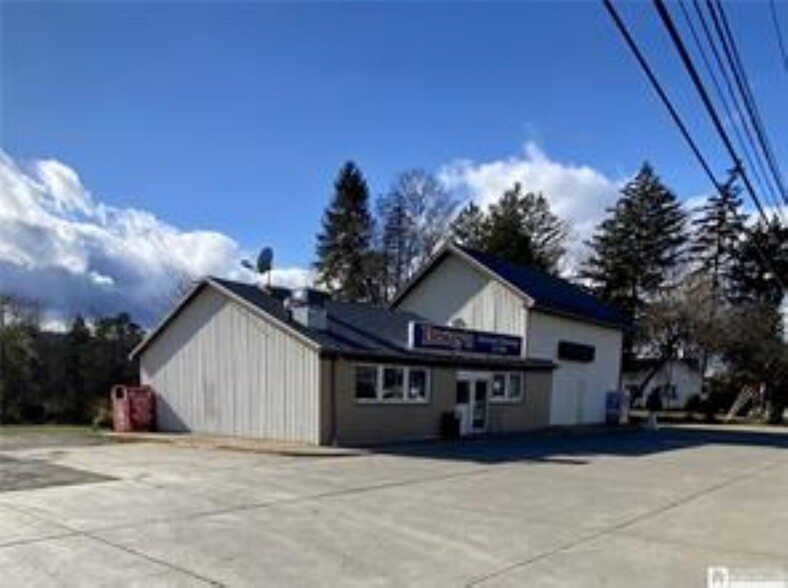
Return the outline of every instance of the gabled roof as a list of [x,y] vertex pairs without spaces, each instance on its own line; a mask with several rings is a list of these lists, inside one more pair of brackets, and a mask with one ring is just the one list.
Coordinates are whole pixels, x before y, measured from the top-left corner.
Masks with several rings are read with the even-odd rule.
[[625,328],[628,324],[628,320],[618,308],[599,299],[585,289],[564,279],[552,275],[532,267],[516,264],[495,256],[467,247],[452,243],[448,243],[437,252],[431,259],[397,295],[392,303],[395,307],[427,277],[448,255],[455,255],[491,277],[501,282],[523,298],[528,307],[538,310],[587,322],[599,323],[618,328]]
[[328,324],[325,330],[308,328],[293,320],[282,301],[254,285],[217,278],[206,278],[188,293],[184,298],[146,338],[132,353],[132,357],[139,355],[167,326],[203,288],[209,287],[241,304],[248,309],[271,321],[323,354],[359,357],[367,357],[393,361],[409,359],[425,363],[450,362],[471,365],[475,364],[516,366],[520,368],[547,369],[554,367],[550,361],[514,358],[487,358],[469,355],[438,356],[408,348],[408,329],[411,321],[425,321],[422,317],[412,313],[370,304],[327,300],[326,305]]

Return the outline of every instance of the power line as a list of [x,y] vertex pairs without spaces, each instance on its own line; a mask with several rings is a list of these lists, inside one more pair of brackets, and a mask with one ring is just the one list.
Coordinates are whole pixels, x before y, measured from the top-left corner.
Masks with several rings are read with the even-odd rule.
[[620,17],[611,0],[603,0],[603,3],[628,46],[634,55],[651,84],[653,89],[660,98],[663,104],[667,109],[682,135],[709,178],[718,191],[722,189],[711,168],[692,137],[680,116],[659,82],[651,68]]
[[786,49],[776,7],[776,0],[770,0],[769,4],[772,22],[774,27],[782,61],[783,67],[787,73],[788,71],[788,53]]
[[[689,146],[718,192],[722,193],[723,188],[716,178],[710,167],[663,88],[614,6],[611,0],[602,0],[605,7],[617,28],[651,84],[653,89],[658,95]],[[754,246],[765,265],[771,269],[775,279],[785,291],[786,287],[779,274],[771,263],[754,241]],[[737,173],[742,173],[741,165],[736,167]],[[735,157],[733,161],[738,161]],[[761,214],[766,219],[765,214]]]
[[742,111],[743,106],[740,101],[743,101],[734,89],[734,84],[724,62],[713,36],[705,15],[701,9],[699,0],[693,0],[693,7],[703,30],[707,43],[711,47],[713,56],[718,68],[722,75],[728,94],[735,109],[743,130],[749,142],[754,154],[755,160],[762,175],[766,179],[770,189],[776,188],[775,194],[779,194],[779,187],[775,179],[766,170],[763,164],[761,155],[755,143],[750,130],[752,122]]
[[745,186],[758,211],[764,220],[768,220],[766,213],[744,169],[727,133],[724,128],[714,106],[709,97],[707,92],[666,7],[663,0],[653,0],[660,17],[670,36],[679,54],[681,59],[691,78],[717,131],[721,138],[736,168],[740,171],[740,175]]
[[783,178],[764,128],[762,119],[752,92],[742,61],[723,6],[719,0],[706,0],[707,6],[712,16],[712,20],[719,35],[723,42],[723,48],[730,62],[737,85],[744,99],[745,107],[752,120],[756,135],[779,188],[783,201],[788,205],[788,199]]
[[[683,0],[678,0],[679,6],[705,68],[714,87],[725,114],[730,121],[738,144],[743,153],[746,160],[762,193],[771,194],[770,201],[773,196],[770,185],[768,190],[764,179],[766,175],[761,159],[757,157],[757,151],[749,134],[744,131],[749,141],[745,141],[742,131],[736,123],[737,121],[732,110],[732,106],[737,110],[737,114],[741,117],[737,103],[729,104],[698,33]],[[753,165],[753,159],[758,165]],[[724,78],[726,72],[722,70]]]

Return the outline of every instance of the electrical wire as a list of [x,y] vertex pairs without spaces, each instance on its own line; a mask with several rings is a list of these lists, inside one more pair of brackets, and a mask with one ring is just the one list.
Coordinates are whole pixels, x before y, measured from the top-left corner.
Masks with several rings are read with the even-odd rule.
[[779,20],[776,5],[776,0],[770,0],[769,4],[771,17],[775,32],[780,53],[782,60],[783,67],[787,73],[788,71],[788,55],[783,37],[782,31]]
[[753,202],[762,218],[768,222],[765,210],[746,173],[735,150],[703,83],[666,7],[663,0],[653,0],[655,6],[664,25],[667,30],[676,49],[699,94],[704,105],[725,147],[734,163],[734,167],[739,170],[742,181]]
[[[744,154],[744,158],[751,169],[756,182],[762,194],[769,194],[771,203],[774,196],[771,186],[767,189],[767,183],[764,179],[766,175],[761,159],[757,157],[757,151],[749,134],[746,141],[734,115],[732,107],[729,103],[723,90],[698,33],[683,0],[677,1],[708,76],[711,80],[719,100],[734,132],[739,147]],[[734,103],[733,108],[738,107]],[[754,160],[758,165],[753,164]]]
[[712,16],[712,20],[719,35],[723,42],[723,48],[730,62],[737,85],[744,99],[746,109],[751,119],[761,147],[780,191],[783,201],[788,205],[788,197],[783,178],[764,128],[763,122],[744,67],[722,3],[718,1],[706,0],[707,6]]
[[[621,18],[611,0],[602,0],[603,4],[626,43],[628,47],[635,57],[643,72],[651,83],[652,88],[660,98],[663,104],[667,109],[675,123],[717,191],[721,192],[723,188],[716,178],[710,167],[666,93],[625,24]],[[770,269],[772,274],[783,290],[787,290],[785,284],[772,264],[758,246],[753,243],[764,264]],[[738,173],[743,174],[742,166],[738,165],[736,169]],[[765,214],[761,211],[763,218],[767,220]],[[738,163],[738,158],[734,156],[734,161]]]
[[742,112],[743,108],[742,102],[743,98],[738,95],[734,87],[734,83],[718,48],[706,17],[701,9],[699,0],[692,0],[694,10],[703,30],[707,43],[711,47],[713,56],[724,81],[728,94],[736,112],[739,121],[753,151],[755,160],[758,164],[758,168],[766,181],[773,195],[779,194],[780,189],[774,177],[767,172],[763,164],[761,155],[752,136],[753,130],[751,130],[752,121]]
[[641,67],[644,73],[651,83],[653,89],[657,94],[668,111],[694,155],[707,175],[718,191],[722,189],[710,166],[698,147],[676,109],[673,105],[653,71],[620,17],[611,0],[603,0],[603,4],[608,11],[616,26]]

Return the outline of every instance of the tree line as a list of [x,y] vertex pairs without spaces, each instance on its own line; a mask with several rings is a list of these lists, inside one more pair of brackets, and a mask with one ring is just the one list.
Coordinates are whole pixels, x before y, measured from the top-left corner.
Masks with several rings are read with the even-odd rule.
[[[696,358],[714,378],[712,383],[734,388],[743,384],[764,384],[771,396],[774,419],[788,402],[788,354],[780,308],[785,296],[783,284],[788,280],[788,229],[776,214],[767,220],[750,218],[744,211],[735,174],[697,210],[689,211],[650,166],[646,164],[627,182],[586,245],[589,253],[574,269],[574,282],[620,307],[632,323],[625,336],[624,359],[644,356],[666,360],[679,357]],[[315,267],[317,284],[341,299],[386,304],[445,241],[449,240],[557,275],[565,264],[572,235],[567,223],[550,209],[549,197],[516,183],[484,208],[473,202],[463,205],[439,180],[424,170],[408,170],[397,176],[388,191],[373,199],[362,171],[351,161],[340,168],[317,238]],[[144,333],[127,313],[95,318],[75,317],[64,333],[42,329],[40,305],[0,293],[0,423],[45,420],[85,422],[94,417],[97,405],[106,402],[111,385],[137,381],[137,366],[127,357]]]
[[[770,393],[773,418],[781,414],[788,398],[788,353],[780,308],[785,295],[784,285],[788,279],[788,229],[776,212],[770,219],[751,218],[744,210],[736,173],[699,208],[690,211],[647,162],[624,186],[587,243],[588,256],[577,266],[574,282],[617,306],[631,322],[624,339],[624,360],[645,356],[662,360],[690,357],[700,362],[702,373],[713,373],[716,380],[733,389],[743,383],[764,384]],[[472,202],[460,208],[457,200],[432,175],[416,169],[402,173],[388,191],[373,202],[363,173],[352,161],[341,167],[317,237],[315,269],[318,283],[339,298],[380,303],[387,302],[447,239],[557,275],[572,237],[566,223],[550,209],[548,195],[531,192],[516,183],[485,209]]]
[[522,264],[532,265],[555,273],[564,254],[568,231],[566,223],[553,214],[544,195],[525,191],[520,184],[515,184],[485,210],[472,202],[459,210],[459,201],[435,177],[423,170],[408,170],[397,176],[390,190],[373,201],[366,181],[360,169],[351,161],[340,168],[331,201],[324,213],[321,229],[317,236],[316,261],[317,283],[341,299],[381,303],[386,303],[448,238]]
[[135,383],[138,378],[137,364],[128,359],[128,354],[143,338],[143,330],[125,313],[88,319],[78,314],[64,333],[42,329],[40,305],[4,294],[0,299],[0,424],[40,422],[88,423],[105,415],[111,386],[118,383]]

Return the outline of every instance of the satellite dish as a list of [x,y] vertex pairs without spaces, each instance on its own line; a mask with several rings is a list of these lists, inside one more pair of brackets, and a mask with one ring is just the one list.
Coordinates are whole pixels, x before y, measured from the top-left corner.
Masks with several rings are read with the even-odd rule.
[[264,274],[270,271],[272,266],[273,258],[273,252],[272,248],[268,247],[264,247],[260,252],[257,259],[257,264],[256,269],[260,274]]
[[240,262],[243,267],[248,270],[263,275],[268,274],[268,286],[270,289],[272,263],[273,261],[273,250],[269,247],[264,247],[257,256],[256,262],[254,265],[249,259],[244,259]]

